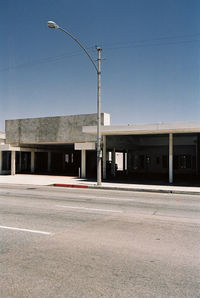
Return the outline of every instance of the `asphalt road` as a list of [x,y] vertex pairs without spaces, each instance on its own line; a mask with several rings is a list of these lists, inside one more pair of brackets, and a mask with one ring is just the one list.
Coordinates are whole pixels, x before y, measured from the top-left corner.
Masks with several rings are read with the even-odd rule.
[[131,192],[78,189],[67,189],[47,187],[0,185],[0,298],[15,297],[19,298],[28,297],[56,297],[124,297],[200,297],[200,196],[144,193]]

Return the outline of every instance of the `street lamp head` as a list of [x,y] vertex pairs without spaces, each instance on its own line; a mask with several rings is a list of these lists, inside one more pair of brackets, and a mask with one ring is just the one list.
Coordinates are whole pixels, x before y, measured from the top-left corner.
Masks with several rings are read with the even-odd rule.
[[52,21],[48,21],[47,24],[48,27],[52,29],[58,29],[59,27],[56,23]]

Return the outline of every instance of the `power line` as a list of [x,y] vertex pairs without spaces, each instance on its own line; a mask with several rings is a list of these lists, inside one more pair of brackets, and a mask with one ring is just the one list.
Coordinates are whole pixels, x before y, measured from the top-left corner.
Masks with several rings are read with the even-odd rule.
[[[155,46],[160,46],[175,45],[200,42],[198,39],[188,40],[167,41],[167,40],[172,39],[177,39],[189,37],[195,37],[200,36],[200,32],[195,34],[187,35],[181,35],[164,37],[148,39],[144,40],[140,40],[125,42],[117,42],[108,44],[104,43],[101,43],[101,45],[104,49],[109,50],[127,49],[130,48],[148,47]],[[75,56],[79,56],[83,53],[80,51],[75,51],[77,52],[65,53],[64,53],[60,55],[47,57],[24,63],[13,66],[9,66],[5,68],[0,69],[0,72],[3,72],[20,68],[32,67],[37,65],[55,62],[60,62],[58,61],[68,58],[70,58]],[[91,46],[93,47],[87,47],[88,50],[91,50],[95,47]],[[161,41],[162,40],[167,42],[163,42],[157,43],[157,41]],[[113,47],[109,47],[113,45],[116,45]],[[149,41],[153,41],[154,42],[149,42]]]
[[19,68],[24,68],[33,66],[43,64],[55,62],[59,61],[66,58],[70,58],[72,57],[81,55],[80,51],[79,53],[64,54],[56,56],[46,57],[48,58],[43,58],[20,64],[14,66],[10,66],[5,68],[0,69],[0,73],[1,72],[12,70]]
[[160,46],[175,45],[183,44],[200,42],[200,40],[187,40],[183,41],[172,42],[160,43],[153,43],[139,44],[123,46],[115,47],[117,46],[113,47],[108,47],[104,46],[104,49],[108,50],[119,49],[135,48],[142,47]]
[[135,43],[145,43],[153,41],[157,41],[173,39],[187,38],[196,37],[200,36],[200,33],[194,33],[196,34],[181,35],[165,36],[157,38],[143,39],[139,40],[127,41],[120,41],[112,43],[101,43],[101,46],[119,45]]
[[[13,66],[9,66],[5,68],[0,69],[0,72],[2,72],[16,69],[20,68],[24,68],[33,66],[43,64],[55,62],[57,62],[66,58],[70,58],[76,56],[80,56],[82,53],[82,51],[75,51],[77,52],[66,53],[60,54],[62,55],[52,56],[48,57],[39,59],[24,63]],[[92,49],[94,47],[87,47],[88,50]]]

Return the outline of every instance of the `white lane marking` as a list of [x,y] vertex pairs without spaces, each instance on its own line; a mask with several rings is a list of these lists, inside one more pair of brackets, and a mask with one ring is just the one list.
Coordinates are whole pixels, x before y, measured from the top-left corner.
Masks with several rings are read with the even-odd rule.
[[81,207],[70,206],[62,205],[55,205],[58,207],[73,209],[87,210],[92,211],[96,211],[111,212],[117,213],[121,213],[123,212],[118,210],[102,209],[93,208]]
[[0,226],[0,228],[5,229],[7,229],[21,231],[35,233],[47,235],[49,235],[53,233],[47,232],[36,230],[25,229],[13,227],[4,226]]

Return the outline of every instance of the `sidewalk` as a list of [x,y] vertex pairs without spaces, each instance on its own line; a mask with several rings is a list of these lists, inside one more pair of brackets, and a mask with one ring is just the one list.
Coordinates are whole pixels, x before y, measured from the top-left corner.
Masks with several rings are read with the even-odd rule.
[[189,194],[200,195],[200,187],[179,186],[167,185],[158,185],[136,184],[131,184],[112,182],[103,182],[101,186],[97,186],[96,182],[77,178],[77,177],[56,176],[48,175],[34,175],[22,174],[18,174],[14,176],[8,175],[0,175],[0,188],[2,184],[6,184],[27,185],[48,186],[69,187],[86,188],[114,190],[132,191],[147,192],[171,193],[178,194]]

